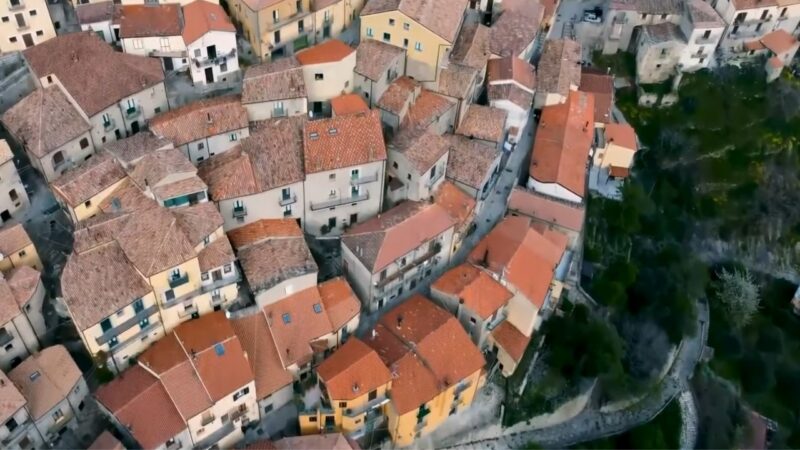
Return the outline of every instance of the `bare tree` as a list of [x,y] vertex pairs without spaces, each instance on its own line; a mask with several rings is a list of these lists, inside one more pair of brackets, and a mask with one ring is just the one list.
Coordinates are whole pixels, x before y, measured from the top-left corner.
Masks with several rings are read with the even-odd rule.
[[750,322],[753,316],[758,310],[760,302],[760,289],[751,274],[747,269],[729,271],[725,269],[718,273],[719,280],[717,284],[717,295],[725,307],[728,317],[733,325],[738,328],[742,328]]

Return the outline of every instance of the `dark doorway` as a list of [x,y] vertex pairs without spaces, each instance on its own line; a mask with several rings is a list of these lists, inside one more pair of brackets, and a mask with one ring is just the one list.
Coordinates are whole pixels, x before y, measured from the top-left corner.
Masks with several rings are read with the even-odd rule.
[[216,49],[215,45],[210,45],[212,46],[207,46],[207,51],[208,59],[212,59],[216,58],[217,54],[216,53]]
[[138,121],[135,121],[131,123],[131,133],[132,135],[137,133],[140,131],[140,127]]
[[330,217],[328,221],[328,226],[330,230],[332,230],[336,228],[336,221],[337,223],[336,217]]
[[115,129],[115,136],[117,140],[121,139],[122,137],[121,133],[119,129]]
[[164,63],[164,70],[166,71],[170,71],[174,70],[174,68],[172,58],[165,58],[163,59]]
[[27,49],[28,48],[34,46],[34,43],[31,35],[29,34],[25,34],[21,37],[23,37],[23,41]]
[[312,105],[312,109],[314,116],[322,115],[323,111],[323,103],[321,102],[313,102]]
[[113,29],[114,36],[114,40],[117,41],[119,41],[120,37],[120,28],[118,27]]
[[0,223],[6,222],[7,221],[11,219],[12,217],[9,211],[7,210],[3,210],[5,211],[0,212]]
[[350,215],[350,224],[351,226],[356,224],[358,220],[358,217],[357,213],[354,213]]
[[212,272],[212,281],[216,282],[222,280],[222,274],[221,270],[216,270]]
[[214,82],[213,69],[212,67],[209,67],[205,69],[205,78],[207,83],[212,83]]

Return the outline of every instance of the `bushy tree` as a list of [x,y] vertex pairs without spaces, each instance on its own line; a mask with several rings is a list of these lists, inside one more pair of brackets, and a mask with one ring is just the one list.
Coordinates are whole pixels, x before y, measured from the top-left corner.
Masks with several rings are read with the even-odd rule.
[[725,308],[726,314],[732,325],[740,329],[747,325],[759,308],[760,300],[760,289],[753,277],[747,269],[743,270],[735,269],[731,271],[723,268],[718,274],[719,280],[717,283],[717,297],[721,301]]

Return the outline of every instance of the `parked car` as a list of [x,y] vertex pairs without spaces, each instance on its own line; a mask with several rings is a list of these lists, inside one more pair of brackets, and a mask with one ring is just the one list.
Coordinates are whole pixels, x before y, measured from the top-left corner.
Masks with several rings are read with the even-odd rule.
[[585,22],[599,24],[602,22],[602,9],[597,8],[590,10],[585,10],[583,16],[583,21]]

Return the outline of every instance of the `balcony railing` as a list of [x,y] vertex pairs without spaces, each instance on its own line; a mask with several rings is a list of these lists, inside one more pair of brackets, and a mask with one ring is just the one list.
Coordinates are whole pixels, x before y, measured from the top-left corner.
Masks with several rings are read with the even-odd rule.
[[14,11],[22,9],[26,8],[25,7],[25,2],[22,0],[18,0],[16,1],[9,1],[8,4],[8,10],[10,11]]
[[247,214],[247,209],[244,205],[240,207],[234,207],[233,210],[232,214],[233,218],[242,218],[246,216]]
[[377,181],[378,177],[377,171],[371,174],[361,174],[358,176],[352,176],[351,174],[350,184],[355,186],[368,183]]
[[297,198],[296,194],[291,194],[287,197],[283,195],[279,201],[280,206],[285,206],[296,203],[297,202]]
[[234,431],[235,427],[234,423],[231,421],[229,421],[220,428],[200,441],[196,443],[195,448],[209,448]]
[[122,323],[104,332],[103,334],[96,338],[98,345],[103,345],[109,342],[113,338],[115,338],[134,326],[136,326],[143,320],[148,318],[159,310],[156,304],[142,310],[129,319]]
[[287,113],[286,109],[282,107],[283,108],[274,108],[273,111],[272,116],[273,118],[282,117],[286,117]]
[[195,297],[195,296],[213,291],[232,284],[238,283],[241,279],[238,273],[236,276],[224,278],[216,281],[211,284],[203,285],[199,288],[188,292],[178,297],[168,300],[166,298],[162,298],[162,304],[164,308],[170,308],[178,304],[181,304],[185,301]]
[[402,279],[407,273],[433,258],[432,262],[434,265],[439,261],[434,258],[435,255],[439,253],[440,249],[433,248],[418,258],[409,263],[390,275],[376,283],[376,287],[381,288],[398,279]]
[[115,346],[111,349],[114,354],[121,352],[129,346],[135,343],[139,343],[141,340],[143,338],[155,329],[161,326],[161,321],[157,320],[151,320],[149,324],[145,328],[141,328],[140,331],[131,336],[123,342],[121,342]]
[[375,399],[364,404],[357,408],[348,408],[344,411],[344,415],[350,417],[356,417],[366,412],[379,407],[388,402],[390,400],[386,397],[382,396]]
[[178,317],[183,318],[188,317],[198,313],[198,309],[196,305],[193,305],[189,307],[182,310],[178,312]]
[[326,201],[314,202],[311,203],[311,210],[319,210],[338,206],[348,204],[360,202],[369,199],[369,195],[368,191],[362,192],[364,193],[348,196],[342,196],[330,199]]
[[219,65],[226,62],[229,58],[236,58],[237,53],[235,48],[226,53],[218,55],[212,58],[208,57],[192,58],[194,63],[196,67],[201,68],[206,66],[215,65]]
[[170,276],[168,283],[170,288],[174,289],[185,284],[189,282],[189,276],[187,272],[182,275],[178,276]]
[[226,302],[226,297],[220,294],[216,294],[218,295],[212,295],[211,298],[211,303],[212,307],[217,306]]
[[701,35],[702,36],[698,36],[695,40],[695,44],[701,45],[710,44],[714,42],[714,37],[710,36],[706,37]]
[[134,105],[136,106],[131,106],[127,107],[125,111],[125,115],[128,120],[131,120],[136,118],[140,115],[141,111],[141,107],[138,105]]
[[113,118],[109,118],[109,120],[103,122],[103,127],[106,132],[110,131],[115,128],[116,128],[116,124],[114,119]]
[[439,179],[441,179],[444,174],[444,170],[441,170],[432,177],[426,182],[426,187],[430,189]]

